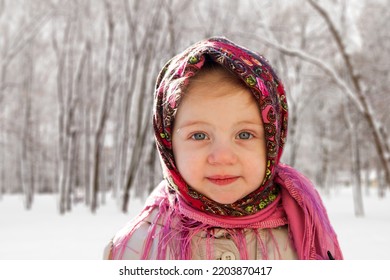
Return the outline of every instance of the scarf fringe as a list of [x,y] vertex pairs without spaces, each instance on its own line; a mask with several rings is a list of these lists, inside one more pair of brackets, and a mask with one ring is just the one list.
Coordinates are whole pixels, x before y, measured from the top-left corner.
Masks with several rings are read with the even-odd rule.
[[[169,259],[188,260],[192,259],[194,249],[192,246],[198,247],[201,241],[205,239],[205,259],[215,259],[214,250],[216,231],[221,229],[189,218],[177,212],[178,208],[173,208],[162,201],[159,206],[159,211],[151,223],[144,245],[140,260],[153,259],[162,260]],[[264,242],[264,238],[256,228],[251,229],[239,228],[227,228],[226,233],[237,247],[242,260],[249,260],[249,255],[245,231],[249,230],[253,232],[259,249],[263,259],[269,259],[270,252],[268,252]],[[133,220],[131,224],[127,227],[128,233],[124,234],[121,239],[117,239],[112,255],[117,259],[122,259],[128,240],[138,227],[139,223],[151,212],[151,207],[143,212],[140,218]],[[266,230],[266,234],[270,235],[277,252],[273,255],[280,259],[281,257],[276,239],[273,236],[271,230]],[[156,239],[158,240],[157,247],[157,253],[153,253],[153,244]],[[192,240],[198,240],[199,244],[196,243],[192,244]]]
[[337,236],[332,227],[328,217],[327,212],[317,191],[309,180],[303,175],[291,167],[285,165],[279,164],[276,174],[275,182],[283,186],[281,195],[284,208],[285,208],[293,240],[297,250],[298,255],[300,259],[328,259],[328,252],[329,250],[336,259],[343,259],[342,253],[338,243]]
[[[214,252],[217,231],[223,229],[237,247],[241,259],[248,259],[249,256],[245,231],[253,231],[261,259],[282,258],[281,249],[276,239],[273,235],[271,229],[288,223],[289,229],[289,236],[293,242],[299,259],[328,259],[328,250],[336,260],[343,258],[334,230],[330,224],[328,216],[317,191],[313,187],[308,179],[290,167],[279,164],[275,179],[275,183],[281,187],[280,198],[272,204],[267,207],[269,212],[263,211],[242,219],[238,218],[224,219],[192,209],[178,198],[174,201],[170,201],[165,183],[161,184],[155,191],[147,202],[144,210],[121,231],[117,235],[113,240],[112,257],[116,259],[122,259],[128,243],[131,237],[143,221],[149,217],[150,224],[140,257],[142,259],[171,259],[188,260],[193,258],[193,252],[201,246],[205,246],[203,257],[207,259],[215,259]],[[274,245],[274,251],[269,252],[264,242],[265,238],[258,229],[263,229],[261,232],[266,234]],[[156,214],[151,220],[149,216]],[[157,207],[158,211],[154,211]]]

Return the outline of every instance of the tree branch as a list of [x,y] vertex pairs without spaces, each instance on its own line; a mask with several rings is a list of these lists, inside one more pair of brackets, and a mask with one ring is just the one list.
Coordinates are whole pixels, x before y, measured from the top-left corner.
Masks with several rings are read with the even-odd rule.
[[341,79],[335,69],[320,59],[300,50],[290,48],[281,44],[275,43],[261,37],[254,38],[258,41],[262,41],[266,45],[281,52],[286,55],[299,58],[316,66],[326,73],[336,85],[340,87],[343,91],[347,93],[348,96],[356,106],[360,112],[364,113],[364,107],[360,99],[356,95],[355,91],[350,88],[345,82],[345,81]]

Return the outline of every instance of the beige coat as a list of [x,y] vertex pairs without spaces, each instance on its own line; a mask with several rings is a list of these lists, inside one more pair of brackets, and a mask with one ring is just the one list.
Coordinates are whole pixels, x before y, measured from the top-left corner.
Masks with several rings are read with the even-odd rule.
[[[287,226],[271,229],[258,229],[263,245],[257,239],[253,230],[245,230],[245,236],[247,243],[248,253],[249,259],[263,259],[260,246],[265,246],[269,259],[297,259],[297,255],[288,234]],[[141,222],[139,226],[129,240],[122,259],[139,260],[142,253],[145,240],[152,222],[157,214],[156,208],[145,220]],[[214,253],[215,259],[230,260],[236,260],[240,259],[239,250],[233,241],[224,229],[217,229],[214,234],[215,239],[213,243]],[[193,248],[192,259],[207,259],[206,252],[206,239],[204,234],[195,235],[191,241],[191,248]],[[111,259],[110,254],[113,243],[119,236],[115,236],[111,242],[106,247],[104,251],[104,259]],[[149,259],[156,259],[157,254],[156,250],[158,242],[157,238],[154,238],[151,251],[149,255]],[[122,234],[119,231],[118,235]],[[161,228],[162,225],[157,226]],[[170,259],[169,255],[167,258]]]

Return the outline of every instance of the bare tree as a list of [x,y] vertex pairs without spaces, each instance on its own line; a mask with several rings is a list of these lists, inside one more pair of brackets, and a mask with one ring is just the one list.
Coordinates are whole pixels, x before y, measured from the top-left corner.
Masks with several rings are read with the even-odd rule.
[[[0,105],[2,102],[4,89],[7,88],[8,85],[5,80],[8,66],[17,55],[38,35],[40,30],[49,22],[53,15],[53,11],[49,10],[43,14],[39,14],[35,16],[32,20],[23,26],[18,30],[14,40],[9,46],[6,36],[6,46],[3,50],[0,71]],[[4,10],[4,1],[2,6]]]
[[59,210],[61,214],[70,209],[70,203],[71,183],[70,179],[72,170],[71,166],[72,162],[72,153],[75,134],[73,123],[74,112],[76,103],[75,100],[73,88],[73,58],[69,58],[71,55],[72,41],[72,29],[74,29],[74,20],[72,17],[68,17],[66,23],[62,43],[59,45],[55,34],[53,34],[53,47],[56,53],[58,66],[57,75],[57,92],[59,107],[59,121],[58,125],[59,131],[59,144],[58,148],[60,173],[59,176]]
[[312,7],[319,13],[326,23],[335,41],[344,63],[349,80],[351,81],[352,87],[351,91],[359,102],[359,107],[364,117],[368,123],[375,141],[375,145],[386,175],[385,177],[388,186],[390,186],[390,148],[387,141],[386,132],[384,128],[377,119],[374,114],[370,103],[366,96],[361,83],[361,79],[359,76],[359,72],[353,65],[351,57],[347,52],[346,45],[340,33],[329,15],[324,8],[321,7],[318,3],[313,0],[307,0]]
[[104,82],[103,93],[99,113],[94,132],[93,153],[92,189],[91,193],[92,197],[90,206],[93,213],[95,212],[97,207],[97,197],[99,189],[99,176],[101,160],[101,154],[103,146],[104,132],[108,116],[113,93],[117,85],[112,82],[112,75],[110,70],[113,51],[113,43],[115,24],[113,18],[112,9],[109,2],[105,1],[104,3],[106,15],[107,31],[107,35],[104,76]]
[[138,91],[138,95],[136,95],[138,102],[135,108],[137,108],[136,114],[136,118],[134,119],[135,141],[132,148],[132,151],[130,160],[126,174],[126,180],[124,186],[123,194],[122,211],[127,213],[130,194],[130,190],[135,180],[136,174],[141,153],[144,149],[145,140],[149,126],[145,124],[145,119],[150,119],[151,113],[151,99],[145,98],[144,95],[147,91],[147,85],[149,84],[150,93],[151,89],[149,81],[149,77],[152,67],[151,67],[154,49],[157,39],[155,36],[157,33],[161,18],[160,6],[155,6],[153,12],[152,17],[153,19],[147,27],[141,47],[142,47],[142,61],[140,69],[142,69]]
[[91,95],[93,79],[92,74],[93,71],[92,66],[92,52],[91,43],[87,40],[86,46],[87,56],[86,69],[87,73],[86,75],[85,94],[82,95],[81,100],[83,110],[82,112],[83,116],[84,138],[84,158],[83,156],[84,164],[84,186],[85,190],[84,193],[85,201],[86,205],[90,205],[90,201],[91,195],[90,193],[91,189],[91,152],[91,128],[92,124],[91,115],[92,106],[89,100]]
[[33,63],[31,53],[26,52],[25,57],[24,66],[25,72],[23,92],[24,94],[23,100],[24,99],[23,127],[22,131],[23,135],[22,139],[21,158],[21,180],[23,188],[24,194],[25,199],[24,200],[26,209],[30,209],[32,205],[34,193],[34,177],[33,164],[31,154],[32,151],[31,146],[32,141],[33,143],[32,134],[32,129],[33,125],[32,120],[32,97],[31,99],[32,91],[33,69]]
[[[79,155],[82,122],[87,117],[81,113],[81,99],[83,83],[83,78],[86,67],[86,62],[90,55],[91,50],[89,41],[79,42],[80,18],[77,13],[72,16],[67,16],[63,36],[62,43],[58,44],[57,34],[53,33],[52,40],[52,44],[56,54],[57,60],[57,93],[59,108],[58,130],[59,140],[58,148],[59,164],[59,209],[60,213],[71,210],[71,199],[74,189],[77,185],[80,177],[79,165],[77,160]],[[76,8],[71,6],[71,10]]]
[[352,185],[355,216],[364,216],[364,210],[362,193],[361,172],[360,147],[359,149],[359,145],[358,124],[356,114],[353,114],[353,110],[348,100],[346,100],[344,107],[344,115],[347,126],[348,127],[350,148],[351,159],[352,165],[351,164],[352,181]]
[[137,38],[139,25],[137,23],[141,18],[140,7],[135,3],[134,7],[130,7],[129,2],[125,0],[123,0],[127,26],[126,47],[125,73],[124,76],[126,77],[121,88],[121,100],[119,107],[117,118],[117,133],[120,137],[117,138],[116,160],[116,172],[115,174],[116,180],[114,193],[117,194],[122,189],[127,167],[129,143],[129,135],[131,116],[130,114],[135,94],[134,93],[137,81],[137,77],[140,61],[140,54],[145,43],[146,35],[140,44]]
[[[364,12],[359,19],[358,25],[361,36],[361,42],[363,51],[354,55],[354,61],[357,68],[361,69],[361,73],[360,77],[363,85],[370,85],[365,88],[365,93],[373,107],[373,112],[383,125],[383,129],[382,133],[386,134],[385,128],[390,128],[390,119],[387,108],[390,101],[389,90],[390,92],[390,79],[388,62],[390,54],[390,42],[388,39],[390,35],[390,29],[386,27],[389,25],[390,13],[387,7],[387,3],[382,1],[373,1],[371,2],[366,2],[363,8]],[[386,188],[386,183],[384,178],[385,174],[381,164],[378,165],[378,153],[367,149],[362,149],[362,155],[365,159],[366,163],[369,167],[366,171],[366,173],[376,174],[381,177],[376,178],[382,187]],[[389,143],[389,135],[385,136]],[[366,141],[373,141],[371,138]],[[385,195],[385,191],[380,192]],[[377,169],[381,170],[379,173]],[[371,177],[371,180],[375,179]]]

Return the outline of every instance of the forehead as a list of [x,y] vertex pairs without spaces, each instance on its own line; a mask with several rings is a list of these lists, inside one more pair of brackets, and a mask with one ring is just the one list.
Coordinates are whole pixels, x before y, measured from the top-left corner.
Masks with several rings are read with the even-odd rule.
[[189,80],[189,84],[185,91],[183,95],[184,98],[193,96],[204,97],[221,97],[239,93],[243,95],[243,99],[248,99],[249,101],[253,98],[250,90],[246,86],[238,77],[226,70],[221,67],[213,67],[202,70]]
[[175,123],[191,122],[195,119],[202,120],[218,119],[222,118],[224,122],[237,122],[245,120],[254,123],[262,123],[260,111],[256,101],[249,89],[241,84],[236,82],[220,72],[211,72],[198,79],[188,87],[181,100],[175,119]]

